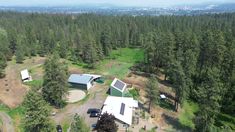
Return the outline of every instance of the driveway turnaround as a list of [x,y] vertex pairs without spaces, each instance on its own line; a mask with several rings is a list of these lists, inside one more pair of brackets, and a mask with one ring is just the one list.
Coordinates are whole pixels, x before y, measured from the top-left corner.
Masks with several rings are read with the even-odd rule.
[[103,85],[99,85],[97,86],[92,88],[90,92],[89,90],[90,96],[89,94],[89,99],[85,102],[81,104],[77,103],[69,104],[63,109],[58,112],[57,113],[56,115],[51,118],[56,122],[54,123],[58,124],[63,125],[63,122],[66,121],[72,121],[73,117],[76,113],[78,114],[85,119],[86,124],[88,124],[91,128],[91,125],[96,123],[98,118],[92,118],[91,119],[90,114],[87,114],[87,110],[90,108],[96,108],[101,109],[102,106],[104,102],[105,98],[106,100],[107,85],[106,87]]
[[70,103],[74,103],[79,101],[83,99],[86,95],[86,93],[84,91],[80,90],[70,90],[68,95],[67,98],[67,102]]

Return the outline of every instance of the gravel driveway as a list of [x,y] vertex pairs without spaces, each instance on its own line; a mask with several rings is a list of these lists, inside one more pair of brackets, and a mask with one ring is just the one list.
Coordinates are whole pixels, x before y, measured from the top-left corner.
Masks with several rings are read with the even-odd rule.
[[62,124],[64,120],[71,120],[76,113],[77,113],[81,116],[85,118],[86,123],[90,126],[95,123],[97,122],[97,118],[92,118],[88,117],[91,115],[87,114],[87,110],[90,108],[101,108],[106,98],[107,86],[99,84],[96,84],[99,86],[95,86],[88,92],[90,92],[90,96],[88,100],[88,101],[81,105],[77,103],[75,104],[68,104],[64,109],[59,112],[54,116],[52,118],[56,123],[57,124]]

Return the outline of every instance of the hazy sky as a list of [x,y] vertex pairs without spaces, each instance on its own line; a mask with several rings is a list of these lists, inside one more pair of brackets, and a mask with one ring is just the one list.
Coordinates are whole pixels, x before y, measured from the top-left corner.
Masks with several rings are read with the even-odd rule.
[[235,0],[0,0],[0,6],[52,6],[71,5],[90,4],[104,4],[102,3],[108,4],[124,6],[154,6],[158,7],[167,6],[182,5],[195,4],[212,3],[210,4],[219,3],[235,3]]

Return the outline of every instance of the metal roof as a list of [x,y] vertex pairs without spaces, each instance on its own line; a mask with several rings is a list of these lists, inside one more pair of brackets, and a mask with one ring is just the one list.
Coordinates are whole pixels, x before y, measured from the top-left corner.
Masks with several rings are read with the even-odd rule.
[[124,91],[127,85],[125,85],[127,84],[118,79],[116,77],[111,84],[111,86],[117,89],[122,92]]
[[68,80],[69,83],[86,84],[87,84],[94,79],[93,78],[93,77],[88,75],[82,74],[71,74]]
[[133,108],[137,108],[138,106],[138,101],[137,101],[130,97],[124,97],[108,96],[105,101],[103,106],[102,111],[101,113],[103,114],[107,112],[108,113],[114,115],[116,119],[118,119],[123,122],[130,125],[132,124],[132,120]]
[[27,69],[21,71],[21,76],[22,80],[30,78],[29,73]]

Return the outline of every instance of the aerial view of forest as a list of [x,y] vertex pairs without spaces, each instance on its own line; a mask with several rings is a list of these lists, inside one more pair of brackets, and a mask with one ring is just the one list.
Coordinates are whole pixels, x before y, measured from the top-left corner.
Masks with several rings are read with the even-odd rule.
[[230,132],[235,131],[235,15],[232,11],[215,13],[205,13],[181,15],[137,15],[131,15],[127,13],[119,15],[105,14],[105,10],[97,8],[102,14],[94,12],[76,13],[20,11],[4,10],[0,11],[0,131],[7,132],[60,132],[64,131],[73,132],[87,132],[91,131],[106,132],[124,131],[129,132],[149,132],[176,131],[189,132],[193,131],[200,132]]

